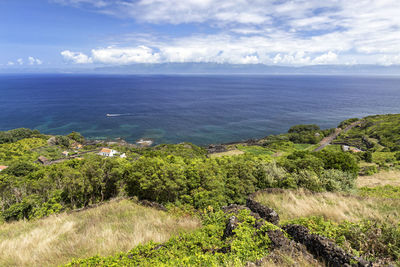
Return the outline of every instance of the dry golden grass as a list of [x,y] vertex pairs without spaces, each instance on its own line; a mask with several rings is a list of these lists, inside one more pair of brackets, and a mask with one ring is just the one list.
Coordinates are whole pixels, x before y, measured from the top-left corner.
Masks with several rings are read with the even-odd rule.
[[69,262],[73,258],[84,258],[98,254],[104,256],[131,249],[137,244],[150,241],[161,242],[165,241],[172,235],[184,230],[191,230],[199,227],[199,222],[192,218],[176,218],[164,212],[140,206],[128,200],[113,201],[98,207],[75,213],[67,214],[66,213],[34,221],[22,221],[0,225],[0,266],[55,266]]
[[398,200],[388,199],[363,198],[350,195],[345,195],[338,193],[331,193],[329,192],[313,194],[300,189],[301,190],[285,190],[274,192],[260,194],[256,196],[256,200],[269,207],[274,209],[279,215],[282,220],[294,219],[295,218],[311,216],[322,216],[337,222],[347,220],[355,222],[363,218],[396,223],[400,221],[400,204]]
[[359,187],[369,187],[382,186],[387,185],[400,186],[400,170],[392,170],[390,171],[382,171],[373,175],[369,176],[359,176],[356,182],[358,188]]
[[232,150],[224,152],[209,154],[209,157],[214,158],[214,157],[231,156],[240,155],[246,153],[240,150],[236,149],[234,150]]

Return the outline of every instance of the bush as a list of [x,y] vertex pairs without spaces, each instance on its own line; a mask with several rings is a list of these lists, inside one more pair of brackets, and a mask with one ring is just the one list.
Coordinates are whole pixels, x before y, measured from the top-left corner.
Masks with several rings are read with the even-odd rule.
[[319,131],[320,129],[321,128],[317,125],[313,124],[307,124],[303,125],[296,125],[291,127],[288,131],[288,133],[299,133],[306,132]]
[[320,176],[321,184],[322,182],[322,187],[327,191],[348,191],[354,188],[355,184],[356,176],[353,175],[347,172],[344,172],[340,170],[333,169],[329,169],[323,171]]
[[29,138],[38,135],[40,135],[40,132],[37,130],[33,130],[25,128],[17,128],[19,129],[15,129],[8,131],[0,132],[0,144],[9,143],[15,142],[21,140],[25,138]]
[[336,223],[329,220],[326,220],[322,217],[309,217],[307,218],[300,218],[284,222],[284,224],[299,224],[307,227],[313,233],[327,237],[335,241],[341,247],[349,252],[363,257],[370,260],[375,260],[378,258],[390,261],[396,261],[400,259],[400,225],[391,225],[387,223],[379,223],[368,220],[363,220],[355,223],[346,221],[340,223]]
[[63,147],[68,148],[70,145],[70,139],[68,137],[64,136],[56,136],[55,139],[56,140],[55,144]]
[[367,176],[372,175],[376,173],[378,173],[378,168],[374,165],[370,166],[368,166],[362,167],[361,171],[362,175],[366,175]]

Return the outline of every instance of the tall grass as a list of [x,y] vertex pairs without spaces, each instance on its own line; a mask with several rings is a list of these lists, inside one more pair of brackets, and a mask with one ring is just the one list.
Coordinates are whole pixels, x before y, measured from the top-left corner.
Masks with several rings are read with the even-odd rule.
[[0,224],[0,266],[55,266],[69,262],[73,258],[83,258],[96,255],[108,256],[115,253],[132,249],[135,245],[152,240],[156,242],[166,241],[170,236],[184,230],[191,230],[199,227],[199,222],[192,218],[176,218],[164,212],[140,206],[128,200],[112,201],[101,206],[76,213],[55,215],[50,217],[34,221],[23,221]]
[[387,185],[400,186],[400,170],[391,170],[389,171],[382,171],[373,175],[369,176],[360,176],[357,180],[356,182],[358,187],[369,187],[382,186]]
[[338,222],[345,220],[355,222],[364,219],[372,219],[377,221],[381,221],[391,222],[395,224],[399,222],[400,218],[400,201],[393,199],[380,199],[341,194],[328,192],[322,193],[312,193],[301,189],[297,190],[285,190],[260,194],[256,198],[256,200],[276,210],[282,220],[295,219],[295,218],[313,216],[322,216],[328,219]]

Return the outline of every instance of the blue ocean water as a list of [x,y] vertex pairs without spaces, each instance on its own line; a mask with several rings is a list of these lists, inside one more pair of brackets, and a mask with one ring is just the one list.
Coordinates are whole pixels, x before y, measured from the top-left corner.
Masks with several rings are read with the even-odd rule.
[[[0,130],[7,130],[20,127],[34,128],[48,134],[67,134],[73,131],[78,131],[90,138],[113,138],[120,137],[132,142],[140,138],[154,138],[157,143],[176,143],[186,141],[201,145],[242,140],[285,132],[294,124],[315,123],[324,128],[334,127],[344,119],[375,114],[400,113],[400,77],[364,76],[259,76],[255,75],[237,76],[188,76],[140,75],[133,76],[111,75],[1,75],[0,80]],[[106,114],[125,114],[125,116],[106,117]]]

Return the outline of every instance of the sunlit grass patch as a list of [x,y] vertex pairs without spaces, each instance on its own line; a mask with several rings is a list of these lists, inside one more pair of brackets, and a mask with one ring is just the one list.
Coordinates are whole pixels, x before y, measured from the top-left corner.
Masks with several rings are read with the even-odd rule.
[[107,256],[122,251],[128,251],[138,244],[150,241],[161,242],[168,240],[170,236],[185,230],[191,230],[199,227],[199,222],[192,218],[177,218],[167,213],[138,205],[128,200],[112,201],[98,207],[79,212],[51,216],[43,219],[31,221],[22,221],[0,224],[0,266],[55,266],[66,263],[73,258],[87,257],[97,255]]
[[237,150],[231,150],[224,152],[209,154],[209,157],[212,158],[216,157],[231,156],[241,155],[245,153],[244,152],[240,150],[236,149]]
[[400,186],[400,170],[391,170],[389,171],[382,171],[378,173],[368,176],[359,176],[356,182],[358,188],[359,187],[371,187],[382,186],[387,185]]
[[299,190],[277,190],[274,192],[267,192],[257,195],[256,200],[267,206],[276,210],[282,220],[287,220],[301,217],[320,216],[338,222],[346,220],[355,222],[364,219],[373,219],[379,221],[390,221],[396,224],[400,219],[400,201],[391,199],[380,199],[378,202],[376,198],[370,198],[338,193],[327,192],[321,193],[312,193],[301,189]]

